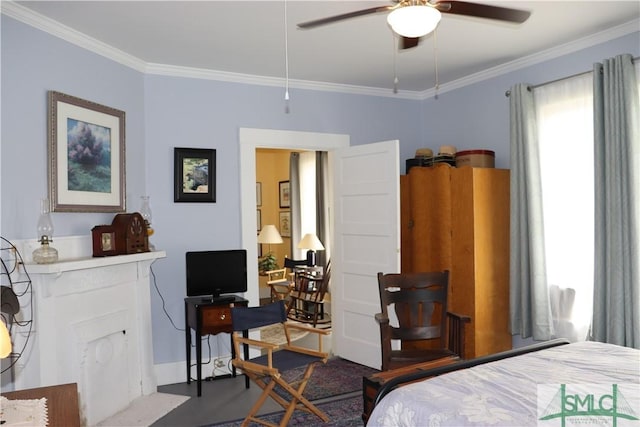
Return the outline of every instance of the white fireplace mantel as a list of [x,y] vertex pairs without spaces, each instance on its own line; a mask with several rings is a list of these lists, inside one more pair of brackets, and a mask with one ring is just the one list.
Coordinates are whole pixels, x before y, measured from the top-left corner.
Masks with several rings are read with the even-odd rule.
[[30,273],[37,274],[60,274],[64,272],[122,264],[143,261],[154,260],[160,258],[164,258],[166,255],[164,251],[153,251],[127,255],[123,255],[103,257],[88,257],[64,260],[50,264],[25,263]]
[[[86,249],[86,236],[78,239],[60,239],[60,261],[52,264],[34,264],[27,258],[21,268],[22,275],[31,277],[31,287],[19,298],[21,307],[20,316],[23,320],[33,319],[32,329],[13,338],[15,349],[26,343],[26,349],[15,366],[14,387],[20,389],[74,382],[78,384],[80,409],[83,424],[92,426],[127,407],[135,398],[153,393],[157,390],[153,357],[150,291],[150,267],[155,260],[166,257],[164,250],[136,254],[94,258],[74,246],[79,245]],[[24,247],[23,254],[31,250]]]

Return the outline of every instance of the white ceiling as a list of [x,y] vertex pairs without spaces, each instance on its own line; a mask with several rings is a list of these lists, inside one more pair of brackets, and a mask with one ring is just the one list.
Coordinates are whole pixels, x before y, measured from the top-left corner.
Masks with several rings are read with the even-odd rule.
[[[438,80],[441,86],[471,76],[514,65],[525,56],[531,60],[563,53],[640,29],[640,1],[488,1],[484,3],[530,10],[532,14],[528,21],[519,25],[483,19],[444,14],[436,34],[424,37],[417,48],[399,51],[396,40],[386,23],[386,12],[364,16],[308,30],[297,29],[296,23],[391,3],[383,1],[282,1],[18,1],[18,7],[22,6],[127,53],[148,64],[158,64],[280,79],[286,78],[286,57],[291,82],[306,81],[391,90],[396,73],[400,91],[424,92],[432,89],[436,82],[436,61]],[[285,3],[288,38],[285,44]]]

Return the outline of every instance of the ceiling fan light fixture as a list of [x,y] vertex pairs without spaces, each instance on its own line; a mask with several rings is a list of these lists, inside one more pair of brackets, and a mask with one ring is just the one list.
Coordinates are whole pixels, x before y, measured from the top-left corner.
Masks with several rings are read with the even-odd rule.
[[414,38],[421,37],[433,31],[438,24],[441,18],[441,13],[436,9],[427,5],[415,5],[402,7],[394,10],[388,15],[387,20],[393,31],[404,37]]

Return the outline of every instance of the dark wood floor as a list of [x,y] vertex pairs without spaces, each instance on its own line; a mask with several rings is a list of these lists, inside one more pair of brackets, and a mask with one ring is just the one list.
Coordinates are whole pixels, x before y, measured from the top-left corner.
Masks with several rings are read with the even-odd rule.
[[[241,419],[245,416],[260,394],[261,389],[253,384],[246,390],[244,376],[238,376],[202,382],[202,396],[196,397],[196,382],[189,384],[183,383],[159,386],[158,392],[191,396],[191,398],[181,405],[154,423],[152,427],[168,426],[177,427],[196,427],[226,421]],[[268,398],[259,413],[268,413],[281,410],[280,406]]]
[[[151,425],[151,427],[198,427],[215,423],[243,419],[258,398],[261,393],[261,389],[253,383],[250,388],[246,390],[244,376],[225,378],[202,382],[202,395],[197,397],[196,383],[192,380],[191,384],[183,383],[159,386],[158,392],[191,396],[190,399]],[[259,413],[264,414],[282,410],[282,408],[271,399],[267,399]],[[260,299],[261,304],[268,303],[271,299]]]
[[[187,401],[151,425],[151,427],[198,427],[205,426],[210,424],[243,419],[260,395],[261,391],[255,384],[251,384],[250,390],[245,388],[245,381],[243,375],[235,378],[225,378],[212,381],[206,381],[202,383],[202,397],[196,397],[196,385],[193,381],[190,385],[184,383],[159,386],[158,392],[192,396]],[[264,414],[281,411],[283,409],[271,399],[267,399],[258,414]],[[363,392],[357,391],[342,395],[339,398],[361,396]],[[313,402],[321,403],[333,400],[335,396]]]

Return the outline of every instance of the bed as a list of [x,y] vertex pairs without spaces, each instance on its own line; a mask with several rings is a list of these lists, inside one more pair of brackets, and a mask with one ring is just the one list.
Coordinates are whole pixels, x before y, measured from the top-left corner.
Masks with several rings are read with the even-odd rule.
[[[592,417],[598,409],[603,409],[608,425],[640,419],[640,350],[595,342],[569,343],[565,341],[553,341],[431,370],[394,379],[380,389],[366,426],[509,426],[562,425],[571,417]],[[565,404],[560,405],[563,395]],[[419,381],[421,376],[428,379]],[[612,404],[615,399],[615,411]]]

